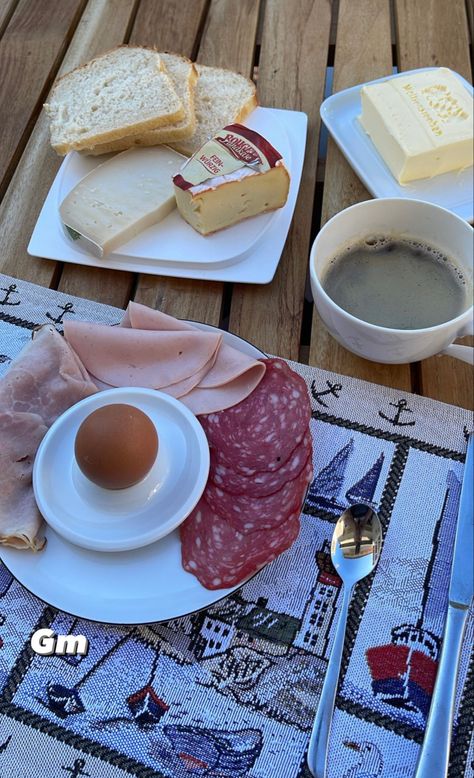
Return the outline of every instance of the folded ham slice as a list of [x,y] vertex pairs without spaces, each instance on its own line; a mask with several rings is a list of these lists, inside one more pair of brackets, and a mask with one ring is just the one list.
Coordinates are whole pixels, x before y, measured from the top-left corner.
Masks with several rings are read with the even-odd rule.
[[16,412],[0,412],[0,438],[2,442],[0,449],[0,543],[18,548],[29,548],[35,551],[41,549],[44,544],[44,539],[41,535],[42,518],[37,508],[31,483],[33,463],[37,449],[47,429],[42,419],[38,414]]
[[130,328],[120,328],[78,321],[65,322],[65,338],[84,364],[91,375],[114,387],[127,386],[155,388],[165,391],[168,386],[190,380],[192,385],[200,378],[192,378],[200,375],[203,368],[209,368],[214,362],[222,337],[221,333],[179,332],[156,332],[149,330],[137,330]]
[[93,378],[100,380],[100,387],[121,386],[141,386],[158,389],[178,398],[197,415],[215,412],[232,406],[244,399],[255,389],[265,373],[265,365],[222,342],[222,335],[218,332],[205,331],[160,312],[131,301],[119,328],[73,321],[65,322],[65,337],[76,352]]
[[12,363],[9,370],[0,382],[0,544],[38,550],[45,544],[41,534],[42,520],[35,503],[32,486],[32,466],[37,449],[48,427],[68,408],[85,397],[97,392],[97,388],[91,381],[83,365],[59,333],[51,326],[44,326],[35,333],[33,338]]

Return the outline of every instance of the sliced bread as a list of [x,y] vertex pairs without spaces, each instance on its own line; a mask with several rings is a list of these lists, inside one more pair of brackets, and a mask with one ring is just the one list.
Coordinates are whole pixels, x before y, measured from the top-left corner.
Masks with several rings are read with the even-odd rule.
[[54,86],[45,109],[51,120],[51,144],[59,154],[64,154],[71,150],[87,148],[99,143],[112,141],[125,135],[144,131],[179,121],[185,117],[184,107],[175,90],[158,53],[153,48],[123,45],[103,54],[58,79]]
[[183,104],[185,112],[185,117],[177,122],[152,130],[133,135],[129,135],[111,142],[98,144],[89,149],[84,149],[84,153],[94,155],[120,151],[136,146],[151,146],[173,142],[192,136],[196,126],[194,102],[194,96],[198,73],[193,63],[184,56],[168,53],[160,53],[161,58],[171,79],[176,92]]
[[228,70],[206,66],[196,63],[199,78],[196,85],[195,96],[196,128],[194,133],[190,138],[178,141],[170,144],[173,148],[183,154],[190,156],[220,129],[228,124],[241,121],[257,107],[256,87],[252,81],[239,74]]

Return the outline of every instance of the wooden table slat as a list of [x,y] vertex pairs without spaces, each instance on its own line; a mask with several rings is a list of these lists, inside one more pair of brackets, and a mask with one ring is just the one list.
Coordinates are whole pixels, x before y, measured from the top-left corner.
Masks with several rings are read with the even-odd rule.
[[2,143],[0,147],[0,196],[4,193],[26,142],[31,125],[40,109],[41,103],[56,72],[69,38],[77,23],[85,0],[64,0],[59,4],[54,0],[44,0],[41,4],[20,0],[0,41],[0,69],[2,76],[0,83],[0,114],[2,118]]
[[[397,0],[395,4],[399,66],[401,71],[431,65],[450,67],[470,80],[471,76],[468,28],[465,0],[453,0],[449,3],[444,3],[437,0]],[[472,367],[455,359],[444,357],[435,357],[420,363],[421,390],[424,395],[443,401],[469,408],[474,408],[472,373]],[[474,344],[474,338],[460,340],[464,344]],[[423,35],[419,34],[419,29],[423,29]]]
[[[161,50],[173,50],[188,56],[192,55],[196,37],[202,24],[202,17],[205,7],[205,0],[185,0],[153,0],[153,2],[143,2],[139,5],[130,34],[129,43],[137,45],[149,45]],[[107,269],[107,260],[104,260],[104,267],[99,269],[83,267],[71,264],[65,264],[59,285],[60,290],[68,293],[99,300],[122,307],[126,306],[136,286],[136,278],[132,272],[119,272]],[[126,26],[121,26],[119,43],[128,31],[129,14]],[[159,283],[162,279],[155,279],[155,283]]]
[[326,0],[302,0],[297,4],[287,3],[282,0],[267,0],[259,65],[258,88],[260,101],[264,105],[299,110],[307,113],[309,120],[305,159],[300,189],[293,220],[279,266],[273,282],[266,286],[234,285],[229,326],[232,331],[249,340],[265,351],[298,360],[299,354],[307,260],[310,241],[320,124],[319,105],[323,98],[331,17],[331,3]]
[[[469,27],[472,23],[472,0],[319,0],[241,0],[64,0],[0,0],[0,63],[3,67],[0,95],[4,134],[0,162],[5,194],[0,205],[1,240],[0,271],[45,286],[58,286],[62,291],[124,307],[131,297],[180,317],[220,324],[230,309],[229,328],[267,351],[296,359],[303,358],[326,369],[389,385],[396,391],[408,391],[411,387],[427,396],[468,407],[473,404],[472,369],[447,357],[432,358],[417,366],[386,366],[360,360],[337,345],[313,313],[310,348],[300,345],[309,248],[318,217],[320,182],[316,186],[318,168],[324,179],[322,223],[348,205],[370,197],[334,144],[329,140],[326,160],[318,160],[319,107],[323,94],[328,58],[334,56],[334,91],[392,72],[392,43],[396,40],[397,63],[402,70],[430,65],[446,65],[470,77]],[[291,229],[274,282],[264,286],[236,285],[176,279],[107,270],[107,266],[95,269],[30,258],[25,252],[34,224],[62,159],[50,149],[48,122],[40,107],[54,78],[125,40],[183,54],[209,64],[237,70],[248,76],[256,73],[260,104],[306,111],[309,117],[308,143],[302,183]]]
[[[38,119],[0,207],[0,222],[2,226],[2,250],[0,254],[0,268],[2,272],[46,286],[50,285],[57,264],[29,257],[25,251],[40,210],[62,159],[49,146],[49,123],[43,110]],[[62,63],[59,74],[65,73],[100,52],[122,42],[134,5],[134,0],[89,0]],[[64,286],[64,291],[72,292],[73,287]],[[118,283],[119,274],[115,274],[113,284]]]
[[208,4],[207,0],[141,0],[133,26],[130,42],[134,44],[154,46],[160,51],[171,51],[193,58],[196,46],[199,42],[199,33],[205,19]]
[[0,0],[0,37],[2,36],[13,14],[18,3],[18,0]]
[[[354,3],[349,0],[340,0],[333,87],[334,92],[392,72],[390,0],[367,0],[363,3]],[[345,374],[410,391],[411,387],[410,366],[393,366],[370,362],[355,356],[338,344],[326,330],[316,310],[313,315],[309,362],[325,369]],[[337,212],[357,202],[370,199],[370,195],[332,140],[328,142],[323,200],[322,219],[323,224]]]
[[[237,70],[248,77],[252,74],[258,18],[260,4],[259,0],[245,0],[236,4],[233,0],[215,0],[210,5],[197,55],[197,61],[217,67],[225,67]],[[183,318],[203,321],[217,326],[220,322],[224,287],[222,283],[141,275],[138,280],[135,297],[136,301],[159,308],[167,313]]]

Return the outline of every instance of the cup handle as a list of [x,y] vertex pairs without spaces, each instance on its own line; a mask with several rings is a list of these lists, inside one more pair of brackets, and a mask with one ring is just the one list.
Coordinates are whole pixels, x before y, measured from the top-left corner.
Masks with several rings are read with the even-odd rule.
[[466,346],[458,344],[451,344],[443,351],[440,353],[453,357],[469,364],[474,365],[474,347]]
[[[450,344],[446,349],[441,352],[441,354],[445,354],[458,359],[474,366],[474,347],[457,344]],[[461,337],[474,334],[474,320],[471,320],[465,329],[459,334]]]

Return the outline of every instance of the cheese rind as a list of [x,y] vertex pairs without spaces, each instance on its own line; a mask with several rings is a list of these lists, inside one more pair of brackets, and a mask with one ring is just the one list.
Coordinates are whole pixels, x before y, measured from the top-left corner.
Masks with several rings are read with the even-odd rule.
[[432,177],[439,174],[468,167],[473,164],[473,99],[461,82],[449,69],[440,68],[432,71],[426,71],[388,79],[382,82],[361,87],[362,114],[359,118],[362,126],[368,134],[394,176],[401,185],[417,179]]
[[178,209],[185,220],[196,230],[204,236],[237,223],[252,216],[282,207],[286,203],[290,180],[288,172],[282,162],[278,162],[274,167],[263,173],[252,171],[246,168],[244,175],[230,175],[208,180],[203,184],[185,190],[175,185],[175,193]]
[[60,215],[68,236],[97,256],[102,257],[128,241],[145,229],[162,220],[173,210],[176,204],[172,179],[186,158],[165,146],[150,148],[132,149],[119,154],[100,165],[83,178],[66,197],[60,207]]

